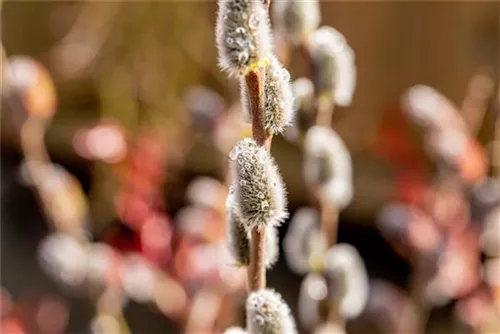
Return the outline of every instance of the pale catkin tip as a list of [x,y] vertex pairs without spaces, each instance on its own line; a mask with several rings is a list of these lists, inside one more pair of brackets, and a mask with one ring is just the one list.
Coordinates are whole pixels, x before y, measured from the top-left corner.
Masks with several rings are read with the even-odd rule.
[[222,333],[225,334],[248,334],[248,332],[240,327],[231,327],[227,329]]
[[341,316],[347,319],[351,319],[357,317],[364,309],[369,296],[369,284],[368,275],[363,261],[356,248],[348,244],[340,244],[336,245],[329,250],[326,256],[326,270],[327,276],[332,283],[334,296],[331,298],[340,299],[339,306],[339,311]]
[[247,328],[250,334],[292,334],[297,333],[295,323],[288,306],[283,299],[280,294],[270,289],[265,289],[253,292],[249,295],[246,303],[247,321]]
[[332,96],[334,102],[340,106],[347,106],[351,104],[355,89],[356,84],[357,72],[355,61],[355,55],[353,49],[348,45],[344,35],[331,27],[323,26],[310,35],[309,40],[309,45],[313,64],[315,85],[317,94],[322,95],[326,94]]
[[[264,92],[264,116],[265,128],[275,133],[281,133],[292,122],[294,113],[294,99],[290,79],[290,74],[274,56],[273,56],[265,67]],[[251,115],[250,104],[245,78],[240,78],[240,85],[241,97],[245,120],[249,123],[252,119]]]
[[245,227],[248,232],[255,228],[261,229],[270,226],[278,226],[288,216],[287,207],[286,190],[275,162],[271,155],[265,148],[261,147],[252,139],[246,138],[238,143],[230,152],[231,165],[234,181],[234,203],[235,211],[240,218]]
[[305,0],[290,0],[286,1],[274,1],[272,4],[273,16],[276,28],[289,42],[295,43],[299,43],[302,37],[315,30],[319,26],[321,18],[319,1],[315,0],[303,1]]
[[287,263],[291,270],[297,274],[304,274],[309,271],[309,256],[311,252],[309,241],[310,241],[313,231],[317,229],[319,225],[319,214],[314,208],[301,208],[296,211],[289,223],[289,227],[286,235],[283,241],[283,247]]
[[268,13],[265,8],[262,1],[254,0],[218,0],[219,7],[216,28],[216,40],[219,56],[219,64],[221,68],[233,75],[243,75],[248,72],[250,66],[270,57],[272,53],[272,46]]
[[351,157],[349,152],[342,140],[335,131],[330,128],[319,126],[314,126],[308,130],[305,140],[305,156],[303,169],[304,179],[307,185],[314,189],[319,187],[321,195],[341,209],[345,208],[351,201],[353,196],[352,163]]

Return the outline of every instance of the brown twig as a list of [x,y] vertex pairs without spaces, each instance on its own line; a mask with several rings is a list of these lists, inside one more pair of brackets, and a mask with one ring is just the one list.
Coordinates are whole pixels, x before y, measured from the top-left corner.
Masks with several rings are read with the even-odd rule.
[[[265,77],[265,72],[263,66],[249,72],[245,77],[249,96],[251,115],[252,113],[252,135],[257,144],[262,146],[270,150],[272,138],[272,134],[265,129],[264,118],[264,97],[263,84]],[[265,288],[266,284],[265,267],[265,229],[260,230],[254,229],[251,234],[250,257],[250,264],[248,268],[248,283],[250,291],[256,291]]]
[[272,0],[263,0],[263,3],[266,9],[269,10],[270,5],[271,1]]

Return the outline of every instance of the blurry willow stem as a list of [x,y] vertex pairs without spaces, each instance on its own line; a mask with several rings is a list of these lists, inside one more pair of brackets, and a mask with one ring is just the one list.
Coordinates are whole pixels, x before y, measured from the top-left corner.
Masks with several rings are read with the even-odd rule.
[[470,79],[465,97],[462,103],[461,111],[464,118],[467,122],[472,134],[477,136],[484,122],[485,116],[488,109],[488,105],[494,93],[494,83],[491,72],[491,68],[485,67],[477,70]]
[[[264,118],[264,92],[263,85],[265,77],[265,72],[263,67],[259,67],[249,72],[245,78],[249,97],[250,109],[252,116],[252,134],[253,138],[257,144],[264,147],[268,150],[270,150],[272,139],[272,134],[265,129]],[[250,258],[250,263],[248,267],[248,282],[250,291],[257,291],[266,287],[265,258],[265,229],[254,228],[251,233]]]
[[493,145],[493,155],[492,160],[493,172],[493,176],[500,178],[500,72],[499,70],[497,81],[498,88],[497,97],[497,101],[496,116],[494,132]]
[[221,306],[221,294],[214,290],[209,288],[206,288],[196,293],[188,317],[185,330],[185,334],[210,333],[215,328],[215,324],[218,317]]
[[[430,264],[426,256],[418,255],[412,262],[413,271],[410,282],[409,291],[410,303],[403,311],[399,321],[396,333],[399,334],[418,334],[425,333],[425,330],[429,314],[429,310],[423,295],[423,288],[426,280],[428,279],[427,274],[430,269],[429,266]],[[415,312],[416,319],[412,320],[413,312]]]
[[330,203],[325,199],[319,198],[320,215],[321,229],[321,233],[327,243],[327,247],[329,248],[337,243],[338,227],[338,218],[339,214],[338,210],[334,204]]

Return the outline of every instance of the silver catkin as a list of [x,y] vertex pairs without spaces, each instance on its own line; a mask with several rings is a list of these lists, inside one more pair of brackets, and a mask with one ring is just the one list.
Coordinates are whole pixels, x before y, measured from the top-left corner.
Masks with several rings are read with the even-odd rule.
[[315,0],[310,0],[306,1],[302,0],[282,0],[278,1],[274,1],[272,5],[273,7],[273,17],[277,31],[283,35],[289,42],[295,43],[299,43],[301,39],[309,33],[315,30],[319,26],[321,18],[319,1]]
[[357,72],[355,62],[355,55],[353,49],[348,45],[344,36],[332,27],[324,26],[315,31],[309,38],[309,44],[314,72],[314,79],[316,87],[316,93],[319,95],[327,95],[332,97],[334,103],[341,106],[347,106],[351,104],[355,89]]
[[278,226],[288,216],[287,207],[286,191],[277,167],[274,160],[266,149],[259,146],[253,139],[247,138],[238,143],[230,152],[231,165],[234,181],[234,189],[235,193],[234,202],[234,206],[236,211],[247,231],[257,228],[261,229],[270,226]]
[[338,301],[339,313],[344,318],[349,319],[357,317],[363,310],[367,302],[369,294],[369,284],[368,275],[363,260],[355,247],[348,244],[340,244],[336,245],[330,249],[326,255],[326,270],[327,276],[331,282],[329,292],[334,293],[330,297]]
[[227,235],[228,247],[237,265],[242,266],[247,266],[250,262],[250,242],[248,237],[248,233],[245,229],[239,218],[234,211],[233,206],[226,206],[226,219],[227,223],[226,227]]
[[[264,93],[265,113],[264,117],[265,121],[265,128],[275,133],[281,133],[292,121],[294,113],[294,100],[290,80],[290,74],[273,55],[265,68]],[[240,78],[240,85],[242,105],[246,121],[251,121],[251,112],[247,88],[245,78]]]
[[306,329],[310,331],[316,327],[320,321],[320,304],[323,299],[326,298],[328,291],[327,281],[323,275],[318,273],[309,273],[303,280],[301,284],[298,301],[298,314],[301,325]]
[[247,329],[250,334],[292,334],[297,333],[295,323],[288,306],[280,295],[276,292],[270,289],[265,289],[250,293],[248,297],[246,305],[247,319]]
[[268,59],[272,53],[272,46],[268,13],[265,9],[262,1],[258,0],[218,0],[219,7],[216,28],[216,40],[219,56],[219,64],[222,69],[233,75],[244,75],[252,65],[256,64],[263,60]]
[[[235,260],[237,265],[242,266],[247,266],[250,262],[250,233],[246,231],[244,226],[237,214],[234,211],[234,194],[230,193],[226,202],[227,234],[228,247],[232,256]],[[275,226],[269,226],[266,228],[265,241],[265,264],[268,269],[276,263],[279,255],[278,238],[278,232]]]
[[322,196],[332,202],[340,209],[345,208],[350,202],[353,195],[352,172],[352,163],[350,153],[342,140],[335,131],[330,128],[319,126],[314,126],[308,130],[305,140],[305,157],[303,169],[304,177],[307,185],[312,188],[318,188]]
[[316,239],[313,235],[317,233],[319,229],[319,214],[314,208],[301,208],[296,211],[289,224],[289,227],[286,235],[283,241],[283,247],[286,261],[291,270],[297,274],[305,274],[310,270],[309,257],[311,254],[311,247],[310,243],[311,239]]

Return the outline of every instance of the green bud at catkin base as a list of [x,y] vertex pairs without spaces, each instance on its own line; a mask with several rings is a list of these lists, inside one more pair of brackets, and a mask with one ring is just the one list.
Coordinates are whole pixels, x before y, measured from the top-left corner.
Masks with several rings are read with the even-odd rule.
[[250,293],[248,297],[246,305],[247,319],[247,328],[250,334],[293,334],[297,333],[295,323],[288,306],[277,292],[270,289],[265,289]]
[[219,8],[216,29],[216,39],[219,55],[219,64],[222,69],[227,71],[233,75],[243,75],[247,73],[251,67],[264,60],[269,59],[272,53],[272,45],[270,31],[268,14],[261,0],[218,0]]
[[245,227],[249,232],[255,228],[261,229],[271,226],[278,226],[288,215],[287,208],[286,191],[277,167],[274,160],[266,149],[260,146],[252,139],[247,138],[239,142],[230,152],[231,165],[234,181],[234,203],[235,211]]

